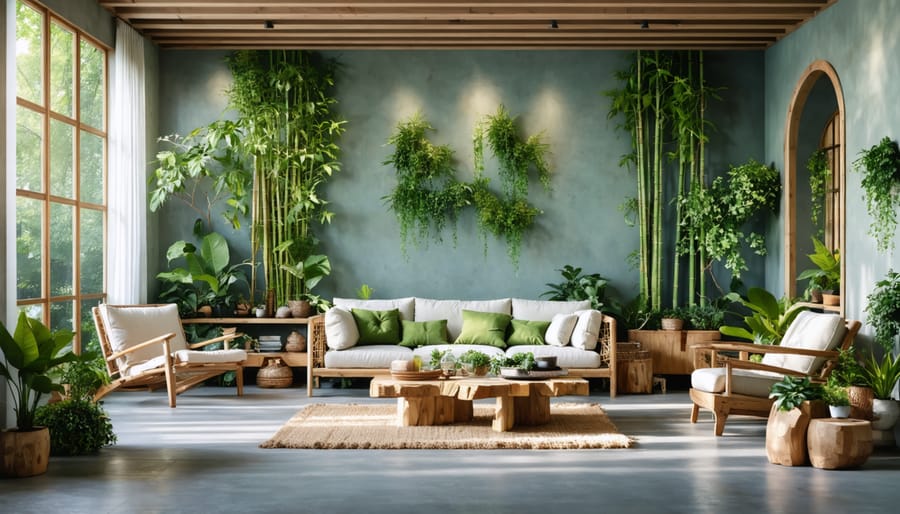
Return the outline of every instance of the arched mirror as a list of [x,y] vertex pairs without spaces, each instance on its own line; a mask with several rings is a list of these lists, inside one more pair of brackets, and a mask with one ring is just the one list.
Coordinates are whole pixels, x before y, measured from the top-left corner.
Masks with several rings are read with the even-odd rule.
[[[832,66],[824,61],[816,61],[806,69],[796,88],[788,111],[785,152],[785,193],[787,211],[785,215],[785,294],[791,297],[803,296],[812,288],[808,279],[797,281],[798,277],[809,269],[811,273],[822,269],[810,260],[808,254],[827,252],[838,255],[844,244],[845,169],[846,163],[844,136],[844,107],[843,94],[838,77]],[[844,264],[842,258],[837,269],[839,283],[843,284]],[[843,313],[843,302],[822,308]],[[827,285],[830,281],[826,278],[816,277]]]

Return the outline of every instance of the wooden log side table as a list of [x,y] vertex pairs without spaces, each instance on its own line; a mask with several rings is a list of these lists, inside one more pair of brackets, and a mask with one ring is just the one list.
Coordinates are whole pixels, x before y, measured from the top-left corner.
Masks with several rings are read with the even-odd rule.
[[807,440],[810,461],[813,467],[828,469],[841,469],[858,467],[866,462],[873,450],[873,435],[870,421],[849,418],[843,419],[829,418],[811,419],[808,427]]
[[496,408],[492,426],[493,430],[499,432],[508,431],[517,424],[529,426],[545,424],[550,422],[550,398],[556,396],[589,394],[589,383],[581,378],[555,378],[543,380],[511,380],[494,377],[473,377],[415,381],[399,380],[389,377],[374,377],[370,385],[370,396],[377,398],[398,398],[398,426],[424,426],[446,424],[471,420],[473,415],[472,400],[496,398]]

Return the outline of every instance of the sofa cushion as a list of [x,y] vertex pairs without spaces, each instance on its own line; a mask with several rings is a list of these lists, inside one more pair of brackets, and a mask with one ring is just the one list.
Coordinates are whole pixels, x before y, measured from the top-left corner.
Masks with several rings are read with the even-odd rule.
[[[779,346],[815,350],[834,350],[841,343],[847,331],[844,319],[838,315],[805,311],[798,314],[787,330]],[[826,358],[786,354],[766,354],[761,363],[795,370],[807,375],[814,374],[825,364]]]
[[448,345],[423,346],[413,350],[413,355],[418,356],[422,359],[423,363],[429,363],[431,359],[431,355],[433,351],[443,352],[448,350],[457,360],[465,351],[473,350],[481,352],[492,358],[504,355],[504,350],[496,347],[484,345],[454,344],[446,344]]
[[[101,304],[100,311],[113,352],[118,352],[170,332],[176,335],[170,341],[170,352],[188,349],[179,317],[177,305],[171,304],[130,307]],[[153,359],[163,354],[163,344],[147,346],[125,355],[117,360],[120,372],[124,375],[130,374],[127,368]],[[149,367],[157,367],[158,364]]]
[[506,348],[505,336],[507,327],[512,319],[510,315],[502,313],[474,311],[463,309],[462,314],[463,323],[461,333],[455,340],[454,344],[476,344],[487,345],[502,348]]
[[[772,385],[783,379],[783,375],[764,371],[754,370],[732,369],[732,393],[758,397],[768,397]],[[725,389],[726,368],[721,367],[717,368],[703,368],[695,370],[691,375],[691,386],[695,389],[711,393],[723,393]]]
[[564,314],[560,313],[553,316],[553,317],[545,335],[545,339],[547,344],[555,346],[565,346],[569,344],[572,333],[578,320],[578,315],[573,313],[569,314]]
[[418,322],[414,321],[402,320],[401,325],[402,338],[399,344],[409,348],[415,348],[419,346],[425,346],[443,344],[448,344],[447,333],[447,320],[442,320]]
[[326,343],[329,348],[335,350],[343,350],[355,346],[359,340],[359,332],[354,318],[351,312],[338,307],[333,307],[325,313],[324,319],[326,339]]
[[389,299],[374,299],[366,300],[347,298],[334,298],[332,302],[334,306],[350,311],[354,308],[369,310],[385,310],[398,309],[400,313],[400,319],[414,320],[414,298],[408,296],[407,298]]
[[530,352],[536,357],[544,357],[553,356],[557,357],[557,366],[565,368],[598,368],[602,366],[603,362],[599,353],[592,351],[587,351],[569,346],[564,347],[547,345],[533,346],[520,346],[512,346],[506,350],[506,354],[509,358],[519,353]]
[[584,350],[594,350],[596,347],[602,323],[603,316],[600,311],[590,309],[575,312],[578,316],[576,323],[571,336],[571,346]]
[[567,314],[582,310],[591,309],[591,304],[589,300],[577,301],[555,301],[533,300],[514,298],[511,301],[512,313],[513,317],[517,319],[544,321],[551,321],[554,315],[559,314]]
[[397,309],[378,311],[355,308],[351,311],[359,331],[359,344],[396,344],[400,342],[401,338],[401,332],[399,314]]
[[483,300],[468,301],[458,300],[438,300],[417,298],[415,300],[415,321],[430,321],[447,319],[448,340],[455,341],[460,335],[462,328],[462,310],[511,314],[511,299]]
[[516,319],[512,319],[510,323],[510,332],[506,342],[507,346],[526,345],[545,345],[545,334],[550,324],[550,321],[533,321]]
[[339,351],[326,351],[324,362],[326,368],[336,368],[389,369],[393,360],[412,360],[412,350],[398,345],[362,345]]

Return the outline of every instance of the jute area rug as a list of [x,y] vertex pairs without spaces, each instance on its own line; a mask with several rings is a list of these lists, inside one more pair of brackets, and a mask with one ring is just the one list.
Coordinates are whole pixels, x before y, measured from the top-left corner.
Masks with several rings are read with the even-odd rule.
[[551,422],[547,425],[531,427],[515,427],[509,432],[494,432],[491,427],[493,405],[474,405],[474,419],[469,422],[437,426],[407,427],[397,426],[397,409],[395,404],[360,405],[356,404],[313,404],[298,412],[269,440],[261,444],[261,448],[334,449],[564,449],[629,448],[633,442],[631,438],[620,433],[598,404],[559,403],[551,405]]

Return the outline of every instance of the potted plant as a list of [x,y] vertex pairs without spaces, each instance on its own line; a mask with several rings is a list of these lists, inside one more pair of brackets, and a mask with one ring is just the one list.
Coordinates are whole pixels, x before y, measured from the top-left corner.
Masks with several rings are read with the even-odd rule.
[[850,415],[850,402],[849,395],[845,387],[830,382],[822,388],[822,399],[828,406],[832,418],[848,418]]
[[872,420],[872,411],[873,393],[867,382],[866,373],[864,368],[855,355],[855,348],[851,346],[846,350],[839,350],[839,356],[836,364],[829,376],[828,380],[830,384],[841,386],[847,389],[851,408],[850,417],[857,419]]
[[678,307],[671,308],[662,310],[660,314],[660,325],[662,330],[675,331],[679,331],[683,329],[685,315],[684,310]]
[[537,365],[535,358],[532,352],[521,352],[511,356],[501,355],[492,358],[490,362],[490,373],[500,377],[502,368],[516,368],[526,372],[536,369]]
[[310,255],[291,266],[282,265],[283,269],[290,274],[302,280],[302,287],[304,291],[300,294],[298,299],[287,302],[291,308],[292,315],[299,318],[308,317],[314,308],[317,312],[326,310],[329,306],[328,302],[317,295],[312,294],[311,290],[325,277],[331,274],[331,263],[326,255]]
[[874,330],[874,340],[887,352],[892,352],[894,345],[894,340],[900,332],[900,273],[889,270],[885,278],[877,283],[874,291],[867,296],[867,305],[865,311],[868,317],[867,322]]
[[873,430],[883,430],[891,433],[900,413],[900,408],[896,400],[892,399],[893,390],[900,377],[900,356],[894,358],[889,352],[880,361],[870,354],[865,363],[865,370],[867,383],[872,389],[874,396],[872,409],[873,417],[872,426]]
[[459,357],[458,361],[463,364],[463,368],[468,375],[483,376],[487,374],[490,368],[491,358],[485,353],[475,350],[468,350]]
[[605,293],[608,280],[597,273],[589,274],[582,274],[582,268],[565,265],[562,269],[558,269],[564,280],[559,283],[549,283],[545,284],[551,289],[539,295],[553,301],[570,301],[589,300],[592,309],[601,310],[618,316],[618,309],[613,303],[606,299]]
[[14,334],[10,335],[5,326],[0,323],[0,347],[5,358],[5,363],[0,359],[0,374],[6,381],[12,397],[12,404],[15,414],[16,428],[0,432],[0,460],[2,464],[0,475],[22,477],[37,475],[46,472],[50,450],[50,437],[48,428],[35,426],[35,412],[43,395],[56,391],[61,393],[65,389],[58,383],[54,382],[49,372],[59,365],[76,360],[77,356],[70,351],[62,352],[72,341],[74,334],[66,330],[51,331],[39,321],[28,317],[24,312],[20,312]]
[[775,400],[768,419],[766,431],[766,454],[770,463],[789,466],[806,465],[809,461],[807,446],[807,428],[811,419],[828,417],[828,412],[823,402],[819,401],[821,394],[821,386],[810,382],[808,377],[785,376],[783,380],[772,385],[769,397]]
[[900,207],[900,145],[885,136],[879,143],[867,149],[860,151],[858,159],[853,163],[855,170],[864,174],[861,184],[864,191],[867,210],[871,219],[868,233],[875,239],[877,249],[882,253],[893,249],[893,240],[897,223],[897,213]]
[[816,238],[812,238],[814,246],[814,253],[808,255],[809,259],[817,267],[805,270],[798,275],[797,281],[809,280],[805,295],[815,303],[815,291],[822,295],[822,303],[826,305],[840,305],[839,295],[841,274],[840,263],[840,252],[838,248],[832,251],[822,242]]
[[743,319],[745,326],[721,326],[720,331],[723,335],[751,341],[760,344],[779,344],[787,329],[799,313],[806,308],[785,297],[779,300],[763,288],[749,288],[746,297],[742,297],[736,293],[730,293],[724,298],[739,303],[751,311]]

